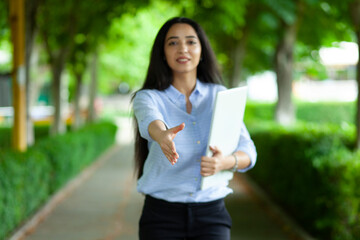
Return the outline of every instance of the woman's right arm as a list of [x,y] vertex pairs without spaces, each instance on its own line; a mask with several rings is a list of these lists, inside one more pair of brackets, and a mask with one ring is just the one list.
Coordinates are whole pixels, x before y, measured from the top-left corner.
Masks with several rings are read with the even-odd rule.
[[148,141],[156,141],[160,146],[164,154],[171,164],[175,164],[179,156],[176,151],[175,145],[173,140],[178,132],[184,128],[185,124],[181,124],[173,128],[168,129],[163,118],[163,115],[159,109],[157,102],[151,92],[145,91],[141,91],[136,94],[133,103],[133,108],[135,116],[137,120],[138,125],[141,137],[142,137]]

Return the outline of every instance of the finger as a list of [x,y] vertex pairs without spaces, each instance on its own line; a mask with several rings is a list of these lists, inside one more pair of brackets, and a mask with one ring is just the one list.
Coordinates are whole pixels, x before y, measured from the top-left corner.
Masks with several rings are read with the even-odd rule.
[[204,177],[207,177],[212,175],[214,174],[206,173],[202,173],[200,174]]
[[163,148],[162,150],[166,158],[172,163],[177,160],[176,154],[174,154],[172,150],[168,148]]
[[209,146],[209,147],[213,154],[214,155],[218,153],[220,153],[220,151],[217,146]]
[[176,150],[175,143],[173,142],[171,142],[171,147],[170,145],[172,153],[175,154],[176,154]]
[[205,156],[201,157],[201,163],[210,162],[211,158],[211,157],[210,157]]
[[168,157],[172,155],[173,155],[173,151],[172,150],[169,146],[164,146],[166,147],[162,147],[162,150],[164,154]]
[[172,142],[171,147],[171,151],[174,158],[177,159],[179,158],[179,156],[176,150],[175,144],[176,143]]
[[214,173],[215,172],[210,169],[204,168],[203,170],[202,168],[200,174],[203,176],[210,176],[214,174]]
[[218,149],[216,146],[209,146],[210,150],[213,150],[214,151]]
[[169,162],[173,165],[177,162],[177,159],[173,157],[175,156],[171,155],[173,154],[170,154],[166,155],[166,156]]
[[201,165],[205,164],[208,165],[214,165],[212,164],[216,163],[216,158],[212,157],[207,157],[205,156],[201,158]]
[[201,165],[201,170],[206,171],[215,171],[216,167],[215,168],[214,164],[208,163],[204,163],[202,164]]
[[[169,139],[167,139],[161,146],[161,148],[163,152],[166,157],[170,162],[170,163],[174,165],[179,157],[179,156],[176,150],[175,144],[171,138]],[[168,129],[171,131],[172,131],[172,129]]]
[[170,147],[171,149],[171,150],[169,154],[172,160],[172,162],[173,164],[177,162],[177,160],[179,157],[179,156],[176,150],[175,144],[173,141]]
[[169,130],[174,134],[176,134],[180,131],[184,129],[185,125],[185,123],[183,123],[179,125],[170,129]]
[[168,154],[175,153],[176,151],[175,145],[171,140],[170,142],[162,144],[161,147],[161,148],[163,152]]
[[176,160],[179,158],[175,155],[177,154],[172,153],[174,152],[170,152],[167,154],[171,160]]

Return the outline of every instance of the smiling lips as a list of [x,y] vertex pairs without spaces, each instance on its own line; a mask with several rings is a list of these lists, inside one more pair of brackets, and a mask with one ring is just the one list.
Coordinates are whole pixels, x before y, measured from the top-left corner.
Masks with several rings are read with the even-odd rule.
[[190,61],[190,59],[186,57],[180,57],[175,60],[180,63],[185,63],[189,61]]

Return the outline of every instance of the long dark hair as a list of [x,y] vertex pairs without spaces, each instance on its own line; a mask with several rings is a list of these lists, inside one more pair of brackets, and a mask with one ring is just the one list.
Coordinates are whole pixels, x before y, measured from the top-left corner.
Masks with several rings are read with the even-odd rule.
[[[170,86],[172,82],[172,72],[165,59],[164,46],[166,34],[167,34],[172,25],[179,23],[189,24],[196,32],[202,48],[201,59],[197,68],[197,77],[201,82],[222,84],[222,80],[215,56],[208,39],[204,31],[199,24],[188,18],[180,17],[176,17],[167,21],[160,29],[156,37],[152,48],[149,65],[145,82],[140,90],[147,89],[151,89],[164,90]],[[134,116],[135,136],[135,173],[139,179],[142,176],[144,164],[148,154],[147,140],[141,137],[140,135],[136,118]],[[134,99],[136,93],[133,96]]]

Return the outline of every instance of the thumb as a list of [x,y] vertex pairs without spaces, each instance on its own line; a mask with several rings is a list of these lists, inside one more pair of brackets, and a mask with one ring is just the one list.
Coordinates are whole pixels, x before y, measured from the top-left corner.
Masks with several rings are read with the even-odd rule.
[[169,130],[174,134],[176,134],[180,131],[184,129],[185,125],[185,123],[183,123],[170,129]]
[[222,153],[221,152],[218,148],[217,146],[209,146],[210,149],[213,154],[214,155],[218,153]]

